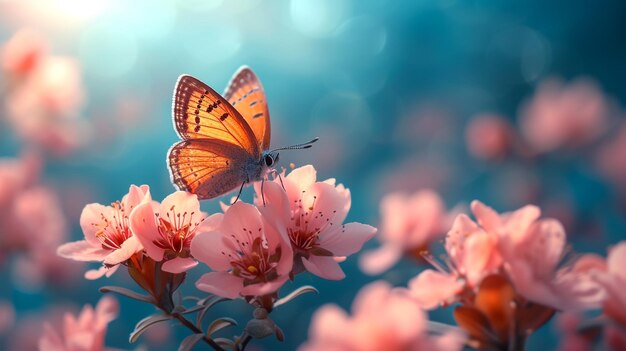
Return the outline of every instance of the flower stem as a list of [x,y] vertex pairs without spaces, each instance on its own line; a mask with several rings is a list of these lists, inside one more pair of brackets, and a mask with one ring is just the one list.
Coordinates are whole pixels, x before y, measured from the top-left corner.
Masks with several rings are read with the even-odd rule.
[[226,351],[222,347],[217,344],[214,340],[203,333],[203,331],[196,327],[193,323],[188,320],[181,314],[176,312],[170,315],[178,320],[186,327],[192,331],[196,334],[203,334],[203,340],[217,351]]

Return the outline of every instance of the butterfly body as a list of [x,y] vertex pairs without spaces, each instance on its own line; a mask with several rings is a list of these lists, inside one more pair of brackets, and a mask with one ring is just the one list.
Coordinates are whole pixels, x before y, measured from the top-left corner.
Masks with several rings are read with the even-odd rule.
[[210,199],[224,194],[241,187],[245,184],[264,179],[273,167],[278,158],[278,153],[268,151],[271,131],[265,94],[258,78],[248,67],[242,67],[237,72],[229,84],[223,96],[194,77],[187,75],[180,76],[175,87],[173,101],[173,121],[175,130],[182,140],[172,146],[168,154],[168,164],[172,181],[179,189],[196,194],[201,199]]

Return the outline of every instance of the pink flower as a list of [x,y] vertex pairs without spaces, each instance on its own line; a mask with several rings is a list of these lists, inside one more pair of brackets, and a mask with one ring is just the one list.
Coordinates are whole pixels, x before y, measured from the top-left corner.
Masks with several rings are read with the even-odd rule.
[[16,77],[23,76],[30,73],[38,64],[42,58],[46,50],[46,45],[42,37],[35,31],[28,29],[22,29],[14,34],[3,46],[0,53],[3,70],[11,75]]
[[161,204],[154,202],[145,202],[137,207],[131,216],[130,225],[133,231],[145,249],[148,256],[156,261],[164,261],[162,269],[170,273],[182,273],[196,266],[197,262],[190,254],[191,241],[202,228],[210,223],[205,221],[206,214],[200,210],[200,204],[196,195],[182,191],[176,191],[165,198]]
[[[458,300],[461,293],[476,289],[485,277],[492,274],[505,274],[512,283],[517,293],[531,301],[558,309],[588,308],[598,304],[602,291],[591,279],[590,272],[601,265],[601,260],[592,255],[583,256],[573,264],[558,267],[564,255],[565,241],[565,232],[559,222],[553,219],[540,219],[540,209],[529,205],[510,213],[500,214],[476,200],[470,205],[477,222],[462,214],[457,217],[452,228],[446,237],[445,248],[449,257],[451,273],[446,273],[442,267],[438,273],[427,269],[409,283],[412,294],[425,308],[433,308],[442,303],[450,303]],[[439,293],[427,292],[430,288]]]
[[606,296],[603,302],[604,308],[604,312],[612,319],[626,328],[626,289],[623,288],[626,286],[626,241],[622,241],[610,249],[606,264],[606,269],[598,271],[594,275],[594,280],[598,282],[606,291]]
[[265,183],[262,195],[260,186],[256,186],[258,204],[265,197],[266,205],[261,208],[262,212],[272,218],[277,218],[281,223],[276,225],[285,226],[294,254],[293,274],[298,274],[305,270],[323,278],[336,280],[343,279],[345,275],[337,262],[359,251],[365,242],[374,236],[376,228],[360,223],[351,223],[343,224],[351,205],[350,191],[340,184],[335,186],[335,180],[331,179],[321,182],[316,182],[316,170],[309,165],[294,170],[283,179],[284,189],[278,179]]
[[150,204],[151,200],[148,185],[139,186],[131,185],[128,194],[119,201],[107,206],[95,203],[87,205],[82,212],[80,220],[81,227],[85,236],[85,240],[65,244],[60,246],[57,251],[60,256],[80,261],[96,261],[103,262],[105,266],[97,270],[88,271],[84,276],[88,279],[96,279],[104,275],[111,276],[117,269],[119,264],[124,262],[137,252],[142,250],[142,245],[130,228],[130,214],[138,208],[140,204]]
[[388,351],[423,350],[461,350],[463,345],[463,338],[455,332],[450,331],[440,336],[428,336],[428,325],[427,316],[411,298],[399,290],[395,290],[385,282],[379,281],[366,286],[359,292],[352,305],[352,317],[335,305],[326,305],[322,307],[314,314],[309,331],[309,340],[298,349],[302,351],[328,350],[347,351],[373,351],[384,350]]
[[95,309],[88,305],[85,306],[78,317],[68,313],[65,315],[63,326],[59,331],[49,324],[44,325],[44,332],[39,342],[39,349],[49,351],[101,351],[106,350],[104,345],[107,328],[108,323],[116,318],[119,310],[119,306],[116,300],[109,296],[104,296],[98,303]]
[[520,123],[522,134],[535,152],[549,152],[559,148],[586,144],[594,140],[606,131],[611,108],[608,100],[594,82],[586,79],[580,79],[566,85],[557,79],[550,79],[540,84],[531,100],[523,106],[520,118]]
[[363,271],[369,274],[378,274],[384,272],[396,263],[405,253],[419,258],[421,252],[427,250],[429,245],[440,238],[444,233],[444,226],[446,222],[446,216],[444,204],[439,195],[430,189],[419,191],[410,196],[400,193],[393,193],[384,197],[380,204],[381,220],[381,233],[378,237],[382,244],[380,248],[374,251],[364,253],[360,258],[360,266]]
[[614,135],[601,146],[598,151],[595,163],[602,174],[611,181],[613,185],[623,192],[626,192],[626,182],[622,181],[626,178],[626,162],[622,162],[622,160],[626,159],[626,123],[622,123],[616,130]]
[[213,230],[199,233],[191,243],[191,253],[195,258],[209,266],[214,272],[204,274],[195,284],[198,289],[227,298],[236,298],[240,296],[262,296],[274,293],[285,283],[292,268],[292,250],[283,228],[274,226],[272,221],[262,215],[257,208],[249,204],[238,202],[228,208]]
[[495,160],[503,158],[513,145],[514,139],[514,133],[513,129],[506,119],[494,114],[484,114],[474,117],[468,124],[465,135],[466,139],[466,143],[469,153],[476,158],[490,160]]

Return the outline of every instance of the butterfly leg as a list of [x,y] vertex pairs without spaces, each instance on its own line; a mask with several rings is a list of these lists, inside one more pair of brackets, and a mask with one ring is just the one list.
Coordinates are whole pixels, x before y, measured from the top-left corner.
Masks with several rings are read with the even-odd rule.
[[277,172],[279,180],[280,180],[281,185],[283,189],[284,190],[286,191],[282,178],[280,172]]
[[239,199],[242,192],[243,188],[246,183],[247,182],[242,182],[242,184],[239,190],[238,194],[236,198],[232,203],[231,206],[235,204]]
[[261,192],[263,204],[264,207],[266,204],[266,203],[264,195],[264,187],[265,179],[264,177],[261,181]]

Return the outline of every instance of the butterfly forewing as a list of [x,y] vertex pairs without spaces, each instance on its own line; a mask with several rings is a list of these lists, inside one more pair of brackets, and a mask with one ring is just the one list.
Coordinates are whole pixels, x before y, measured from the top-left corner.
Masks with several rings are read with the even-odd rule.
[[241,149],[256,158],[260,157],[261,151],[256,136],[239,112],[227,101],[211,88],[194,77],[183,75],[179,79],[176,85],[173,101],[173,115],[175,129],[183,140],[213,139],[229,143]]
[[238,146],[226,142],[213,139],[199,139],[197,140],[184,140],[174,145],[169,151],[168,158],[172,181],[179,189],[196,194],[201,199],[208,199],[216,197],[241,186],[242,182],[247,181],[244,169],[246,164],[256,161],[248,153]]
[[248,67],[244,66],[237,71],[228,85],[225,91],[224,96],[231,104],[243,117],[253,132],[259,144],[260,151],[267,150],[270,145],[270,136],[271,132],[270,119],[265,93],[259,79],[253,71]]

